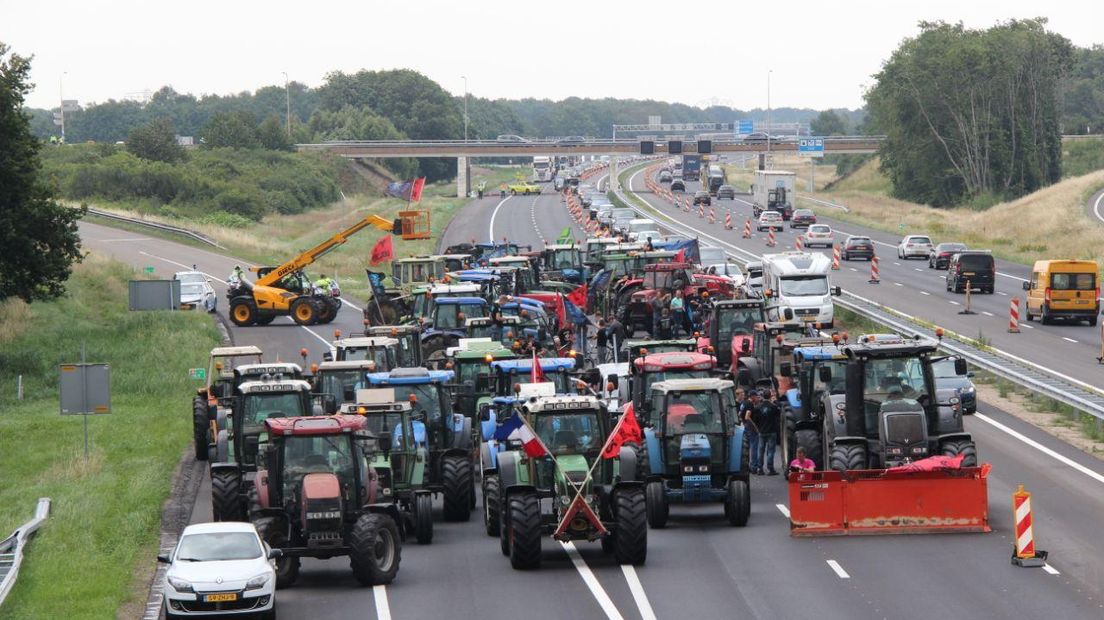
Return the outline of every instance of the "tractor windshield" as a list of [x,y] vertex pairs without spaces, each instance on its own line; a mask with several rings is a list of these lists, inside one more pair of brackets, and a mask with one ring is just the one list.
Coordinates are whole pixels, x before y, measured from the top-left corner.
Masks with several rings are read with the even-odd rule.
[[287,498],[298,497],[302,480],[307,474],[320,473],[331,473],[337,476],[345,497],[353,490],[355,479],[352,444],[350,435],[323,435],[319,436],[294,436],[286,437],[283,444],[284,456],[283,497]]
[[691,379],[708,378],[710,375],[709,371],[703,370],[681,369],[670,370],[657,372],[648,372],[643,375],[643,394],[650,394],[652,384],[669,379]]
[[717,392],[673,392],[667,395],[665,406],[665,421],[668,435],[695,433],[719,434],[724,432],[723,407]]
[[[816,368],[813,372],[813,392],[815,393],[827,391],[832,394],[844,394],[846,385],[846,360],[817,361]],[[829,382],[821,381],[819,367],[827,366],[831,371],[831,377]]]
[[[437,329],[463,329],[465,318],[476,318],[485,316],[485,306],[480,304],[436,304],[434,311],[434,327]],[[464,313],[464,318],[460,318],[460,313]]]
[[416,402],[412,404],[413,409],[416,414],[424,412],[431,424],[440,420],[443,410],[444,390],[441,384],[433,383],[420,384],[390,385],[394,392],[394,396],[397,401],[407,401],[412,394],[416,397]]
[[363,371],[359,369],[351,369],[347,370],[327,370],[321,372],[321,393],[333,395],[339,403],[346,402],[352,402],[356,400],[356,390],[367,387]]
[[556,250],[553,255],[552,260],[551,269],[556,271],[576,268],[580,262],[578,249],[568,249],[566,250]]
[[407,443],[404,438],[411,436],[409,420],[403,413],[394,413],[370,412],[365,416],[368,430],[380,437],[389,437],[392,450],[408,450],[413,449],[413,442]]
[[878,429],[877,417],[882,405],[888,401],[899,401],[903,400],[918,401],[931,404],[932,400],[928,391],[924,373],[923,363],[917,358],[903,359],[899,357],[889,359],[872,359],[864,361],[864,410],[866,417],[866,429],[868,436],[876,436]]
[[309,411],[304,411],[302,395],[297,392],[292,393],[261,393],[247,394],[244,399],[242,424],[246,426],[263,425],[265,419],[274,418],[302,416],[310,415]]
[[491,374],[492,370],[489,364],[482,359],[475,360],[458,360],[456,364],[457,374],[457,379],[459,383],[475,387],[478,383],[479,378]]
[[673,272],[665,271],[653,271],[647,273],[645,280],[646,288],[658,290],[671,289],[674,281]]
[[603,440],[595,411],[582,411],[567,413],[545,414],[537,415],[535,419],[535,429],[542,442],[554,455],[583,453],[600,449]]
[[376,363],[376,372],[383,372],[391,370],[397,366],[397,362],[394,349],[387,347],[377,347],[341,347],[341,354],[338,359],[344,361],[372,361]]
[[717,315],[719,339],[719,344],[731,340],[732,335],[751,335],[756,322],[761,322],[760,306],[745,306],[743,307],[723,307],[719,309]]

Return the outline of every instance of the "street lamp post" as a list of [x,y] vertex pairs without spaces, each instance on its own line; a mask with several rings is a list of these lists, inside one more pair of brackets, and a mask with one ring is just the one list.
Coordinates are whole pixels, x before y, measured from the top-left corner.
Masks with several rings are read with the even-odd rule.
[[282,72],[285,79],[286,107],[286,128],[288,139],[291,139],[290,110],[290,93],[288,76],[287,72]]
[[770,156],[771,150],[771,144],[772,138],[771,133],[772,129],[771,108],[771,76],[772,70],[768,68],[767,85],[767,103],[768,111],[767,134],[767,147],[768,157]]
[[60,117],[61,123],[61,143],[65,144],[65,107],[63,89],[63,79],[67,72],[63,72],[59,78]]
[[468,140],[468,128],[469,124],[468,107],[468,78],[465,76],[461,76],[464,81],[464,139],[466,143]]

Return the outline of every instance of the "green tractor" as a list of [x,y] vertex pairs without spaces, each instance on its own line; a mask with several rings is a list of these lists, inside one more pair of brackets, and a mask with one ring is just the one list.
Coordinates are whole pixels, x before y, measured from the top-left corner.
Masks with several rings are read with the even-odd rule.
[[421,329],[416,325],[378,325],[378,326],[365,326],[364,337],[389,337],[398,340],[397,359],[397,367],[416,367],[424,365],[421,354],[420,337]]
[[209,365],[206,372],[207,383],[205,387],[197,389],[197,393],[193,400],[193,436],[196,461],[208,461],[208,451],[211,441],[210,432],[211,424],[216,418],[219,400],[232,397],[236,383],[233,362],[237,358],[247,358],[256,363],[262,362],[262,350],[255,346],[248,345],[233,347],[218,347],[211,350]]
[[463,341],[459,347],[448,349],[446,368],[455,372],[455,383],[452,387],[454,410],[474,421],[481,404],[490,400],[494,392],[495,380],[495,371],[491,363],[496,361],[517,359],[517,354],[498,343],[482,339]]
[[619,564],[643,565],[647,554],[647,523],[644,487],[637,479],[636,450],[623,446],[615,458],[602,458],[602,450],[609,433],[610,417],[603,402],[594,397],[558,395],[535,398],[518,406],[519,415],[525,417],[539,441],[518,442],[510,427],[523,431],[529,427],[506,421],[495,435],[506,434],[507,450],[497,455],[498,499],[492,503],[500,504],[500,547],[516,570],[540,567],[542,538],[549,536],[560,542],[581,541],[600,541],[604,552],[613,554]]

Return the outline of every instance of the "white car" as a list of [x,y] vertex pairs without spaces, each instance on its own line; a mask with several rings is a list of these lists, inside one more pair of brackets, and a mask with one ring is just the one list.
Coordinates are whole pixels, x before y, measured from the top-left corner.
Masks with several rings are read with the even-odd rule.
[[656,230],[652,229],[652,230],[631,231],[628,236],[629,240],[633,242],[638,241],[643,242],[650,239],[654,242],[661,240],[661,234]]
[[774,230],[783,231],[784,227],[784,222],[782,214],[776,211],[762,211],[757,221],[757,229],[760,233],[765,230]]
[[276,579],[274,561],[282,551],[271,549],[264,543],[251,523],[235,522],[219,522],[190,525],[185,529],[172,553],[158,556],[159,562],[168,564],[163,587],[164,610],[167,619],[237,614],[257,616],[271,620],[275,619],[275,595]]
[[933,248],[933,244],[928,236],[920,235],[908,235],[902,239],[897,248],[897,254],[900,259],[918,258],[927,259]]
[[181,287],[180,304],[179,308],[182,310],[203,309],[210,313],[216,311],[217,305],[217,295],[211,284],[205,281],[201,283],[192,282],[182,283]]
[[745,274],[739,265],[729,262],[711,264],[706,266],[704,270],[706,274],[724,277],[736,287],[743,286],[746,281]]
[[803,236],[804,247],[809,248],[815,245],[831,248],[834,242],[832,229],[828,225],[820,224],[811,224]]
[[186,271],[176,272],[174,275],[174,279],[179,280],[184,284],[191,283],[204,283],[208,282],[208,278],[203,272],[196,270],[192,270],[190,271]]

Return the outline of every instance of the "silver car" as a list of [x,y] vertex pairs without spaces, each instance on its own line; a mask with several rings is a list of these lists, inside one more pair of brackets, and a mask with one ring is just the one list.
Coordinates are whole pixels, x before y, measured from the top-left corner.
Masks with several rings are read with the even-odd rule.
[[180,310],[202,309],[211,313],[215,312],[217,308],[217,294],[209,282],[181,282]]
[[902,239],[897,248],[898,259],[920,258],[927,259],[933,249],[933,245],[929,237],[924,235],[908,235]]

